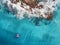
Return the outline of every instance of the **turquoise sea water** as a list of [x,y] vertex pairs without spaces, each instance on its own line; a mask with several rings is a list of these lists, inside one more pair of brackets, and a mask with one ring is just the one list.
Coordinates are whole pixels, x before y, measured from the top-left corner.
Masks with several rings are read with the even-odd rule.
[[[9,11],[4,8],[3,7],[1,3],[0,5],[0,45],[60,45],[60,4],[57,5],[58,9],[54,12],[54,17],[52,21],[45,21],[47,20],[40,21],[39,26],[37,26],[34,24],[34,20],[29,21],[29,20],[25,18],[22,20],[17,19],[13,14],[7,12]],[[21,35],[20,36],[19,38],[16,38],[16,35],[17,33]],[[48,24],[45,24],[46,23]]]

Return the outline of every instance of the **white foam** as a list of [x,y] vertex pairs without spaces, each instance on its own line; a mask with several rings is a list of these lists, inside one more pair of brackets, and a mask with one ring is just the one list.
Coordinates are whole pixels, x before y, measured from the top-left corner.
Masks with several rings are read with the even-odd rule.
[[[50,8],[49,12],[53,12],[56,8],[56,4],[59,2],[57,0],[55,1],[49,0],[46,2],[39,2],[38,6],[39,5],[41,4],[44,5],[44,8],[39,9],[37,8],[32,8],[32,12],[29,8],[30,8],[28,5],[24,4],[22,8],[21,5],[21,1],[16,4],[11,3],[10,0],[8,0],[7,6],[11,9],[10,6],[11,4],[13,9],[15,8],[17,11],[17,12],[16,16],[21,19],[25,18],[24,17],[25,12],[26,13],[28,18],[33,17],[38,17],[39,18],[42,14],[43,18],[47,18],[47,16],[43,13],[47,13],[48,12],[48,8]],[[4,2],[5,4],[7,0],[4,0]],[[54,6],[54,7],[53,8],[53,6]],[[23,9],[23,7],[24,7],[24,8]],[[27,10],[26,11],[26,9],[27,9]],[[29,10],[30,10],[30,11],[29,12]]]

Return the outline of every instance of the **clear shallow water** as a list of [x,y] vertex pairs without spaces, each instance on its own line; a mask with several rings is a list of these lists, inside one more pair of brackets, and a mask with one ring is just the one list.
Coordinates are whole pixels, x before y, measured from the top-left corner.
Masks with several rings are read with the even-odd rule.
[[[8,10],[4,9],[3,7],[0,9],[0,45],[60,45],[60,5],[58,4],[58,10],[56,10],[56,12],[54,12],[54,14],[55,15],[52,21],[49,23],[49,21],[45,21],[44,19],[43,21],[40,21],[40,25],[39,26],[35,26],[32,19],[32,21],[29,21],[28,19],[23,19],[23,20],[20,20],[16,18],[15,16],[13,16],[13,14],[10,13],[8,14]],[[20,34],[20,37],[19,38],[16,38],[16,33],[19,33]],[[46,26],[45,23],[48,23]],[[44,23],[44,22],[46,22]]]

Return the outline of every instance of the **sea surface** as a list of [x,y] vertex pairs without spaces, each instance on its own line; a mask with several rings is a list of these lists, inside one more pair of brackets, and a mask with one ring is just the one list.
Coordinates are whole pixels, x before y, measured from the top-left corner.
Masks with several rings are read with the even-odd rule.
[[[19,19],[15,16],[13,15],[15,14],[9,13],[8,9],[4,8],[3,4],[2,4],[1,0],[0,1],[0,45],[60,45],[60,3],[57,4],[57,7],[58,9],[54,11],[54,16],[52,20],[51,21],[43,20],[39,21],[39,25],[36,26],[34,20],[34,18],[30,20],[26,18],[25,18],[21,20]],[[19,34],[19,36],[17,39],[16,34]]]

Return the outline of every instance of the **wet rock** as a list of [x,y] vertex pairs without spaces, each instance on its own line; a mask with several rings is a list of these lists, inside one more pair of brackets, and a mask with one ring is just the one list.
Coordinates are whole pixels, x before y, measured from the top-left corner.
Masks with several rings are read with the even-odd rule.
[[21,0],[28,5],[31,5],[29,6],[33,8],[38,4],[38,0]]

